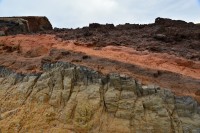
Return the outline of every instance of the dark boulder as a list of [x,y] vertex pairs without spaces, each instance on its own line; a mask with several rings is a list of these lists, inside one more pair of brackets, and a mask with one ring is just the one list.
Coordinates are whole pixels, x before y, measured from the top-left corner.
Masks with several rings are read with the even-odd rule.
[[0,17],[0,35],[8,35],[21,34],[33,32],[44,31],[48,30],[52,30],[52,26],[48,19],[45,17]]

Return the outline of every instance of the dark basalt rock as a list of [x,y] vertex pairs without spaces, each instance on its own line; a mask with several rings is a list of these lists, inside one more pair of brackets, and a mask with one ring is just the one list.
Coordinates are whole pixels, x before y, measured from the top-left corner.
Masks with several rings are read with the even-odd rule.
[[[89,27],[85,27],[76,29],[55,29],[56,32],[51,32],[51,34],[56,34],[57,38],[61,38],[63,40],[75,40],[79,44],[86,44],[86,46],[100,47],[104,47],[109,45],[120,46],[124,46],[131,47],[139,51],[143,51],[147,50],[153,52],[155,51],[159,53],[167,53],[193,60],[199,60],[198,55],[200,55],[198,48],[200,47],[200,43],[198,43],[200,38],[200,26],[197,24],[189,23],[184,21],[178,20],[173,20],[165,18],[156,18],[155,23],[149,24],[133,24],[127,23],[123,25],[119,25],[115,26],[112,24],[104,24],[93,23],[89,24]],[[194,47],[190,46],[195,43]]]
[[44,31],[48,30],[52,30],[52,26],[47,17],[43,17],[29,16],[26,17],[24,16],[20,17],[0,17],[0,30],[1,34],[0,35],[8,35],[19,34],[23,34],[33,32]]

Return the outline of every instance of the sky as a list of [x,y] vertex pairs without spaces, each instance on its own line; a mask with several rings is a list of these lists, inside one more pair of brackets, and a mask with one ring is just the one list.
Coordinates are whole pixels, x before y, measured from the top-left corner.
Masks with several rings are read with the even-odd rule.
[[200,23],[200,0],[0,0],[0,16],[47,16],[52,23],[53,27],[66,28],[75,28],[80,27],[87,26],[91,23],[99,23],[103,24],[108,23],[118,24],[131,23],[137,23],[142,24],[153,23],[157,17],[171,18],[177,20],[184,20],[188,22]]

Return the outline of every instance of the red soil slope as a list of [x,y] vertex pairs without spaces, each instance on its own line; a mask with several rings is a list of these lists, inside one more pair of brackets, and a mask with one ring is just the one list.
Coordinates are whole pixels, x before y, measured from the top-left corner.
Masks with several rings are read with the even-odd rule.
[[164,53],[165,54],[155,53],[150,53],[147,51],[142,51],[144,52],[133,50],[135,49],[123,46],[116,47],[118,46],[107,46],[103,48],[96,50],[95,48],[91,47],[87,47],[74,44],[73,41],[66,41],[64,42],[57,39],[52,35],[17,35],[19,36],[14,36],[0,37],[0,40],[1,44],[5,44],[5,46],[10,46],[12,47],[20,45],[20,47],[21,53],[15,55],[25,59],[28,58],[39,58],[49,54],[49,52],[52,48],[68,50],[71,50],[75,52],[82,52],[90,56],[95,56],[108,59],[115,60],[125,63],[134,64],[147,68],[159,70],[164,70],[172,72],[177,73],[197,79],[200,79],[200,62],[198,61],[193,61],[178,57]]
[[[164,87],[168,87],[173,89],[177,94],[184,95],[192,95],[199,100],[198,91],[200,83],[200,61],[189,60],[185,58],[181,57],[177,57],[174,55],[170,55],[166,53],[154,53],[146,51],[137,51],[132,48],[124,46],[108,46],[100,48],[94,46],[92,47],[84,46],[84,44],[78,44],[73,41],[63,41],[53,35],[37,35],[21,35],[0,37],[0,64],[4,66],[8,67],[18,72],[27,73],[34,73],[42,71],[41,69],[41,65],[46,62],[66,61],[90,67],[103,73],[118,72],[130,76],[135,77],[140,80],[144,83],[150,82],[155,83]],[[152,71],[152,75],[147,74]]]

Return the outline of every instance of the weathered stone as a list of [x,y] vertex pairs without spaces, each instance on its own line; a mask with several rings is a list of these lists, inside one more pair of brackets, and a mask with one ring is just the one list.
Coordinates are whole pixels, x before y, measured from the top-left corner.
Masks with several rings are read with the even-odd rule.
[[52,30],[52,26],[49,21],[46,17],[38,17],[34,16],[32,17],[0,17],[0,36],[4,35],[17,34],[33,32],[35,32],[47,30]]
[[105,100],[106,107],[109,113],[110,112],[116,112],[118,108],[118,103],[120,96],[120,91],[112,89],[109,89],[105,94],[104,99],[105,97],[104,101]]
[[196,101],[195,102],[193,98],[189,97],[176,97],[175,100],[176,104],[176,108],[178,112],[178,113],[180,116],[189,117],[194,113],[197,112],[198,103]]
[[[27,132],[35,130],[40,127],[46,131],[46,127],[52,128],[56,126],[61,129],[73,130],[77,132],[81,131],[88,132],[95,132],[99,131],[104,132],[119,132],[123,133],[136,132],[147,133],[145,132],[160,133],[162,132],[167,133],[175,132],[179,133],[186,132],[197,133],[199,132],[200,122],[199,105],[195,100],[190,97],[175,96],[170,90],[162,89],[154,85],[148,85],[138,88],[138,84],[142,84],[134,80],[122,75],[113,75],[109,77],[102,76],[96,72],[86,68],[70,66],[69,64],[63,65],[65,64],[52,64],[51,67],[47,67],[46,72],[40,75],[34,75],[18,76],[10,72],[6,72],[5,76],[0,80],[1,116],[7,116],[0,120],[0,127],[4,132],[11,131],[10,129],[17,129],[20,127],[23,132],[27,131]],[[23,121],[19,127],[16,123],[19,123],[22,119]],[[28,128],[24,128],[27,126],[31,126]],[[38,123],[36,125],[32,123]]]
[[131,113],[133,112],[126,110],[118,110],[115,115],[117,118],[125,119],[129,119],[127,120],[131,119],[132,114]]
[[158,87],[154,85],[149,85],[147,86],[142,86],[143,91],[142,89],[143,95],[149,95],[157,93]]
[[114,74],[110,74],[109,79],[110,77],[110,86],[113,86],[115,89],[120,90],[122,89],[120,75],[118,74],[112,73]]

